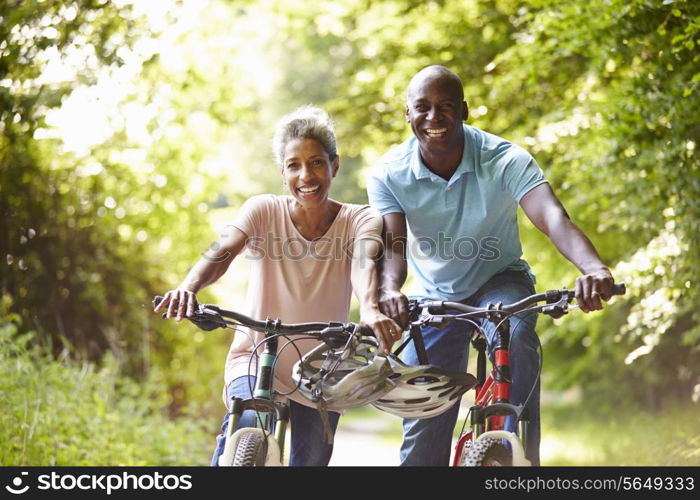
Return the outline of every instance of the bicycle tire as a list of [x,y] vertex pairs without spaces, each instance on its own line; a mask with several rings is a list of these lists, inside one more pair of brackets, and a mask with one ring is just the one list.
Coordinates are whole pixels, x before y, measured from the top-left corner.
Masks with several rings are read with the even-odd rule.
[[238,441],[233,460],[233,466],[244,467],[260,467],[265,466],[266,450],[265,441],[260,433],[252,432],[248,432],[241,435]]
[[512,453],[500,440],[494,439],[483,439],[475,442],[470,445],[463,455],[460,465],[468,467],[480,467],[484,466],[489,467],[512,466]]
[[465,442],[460,454],[458,463],[457,461],[455,466],[461,467],[465,467],[466,465],[466,459],[472,444],[472,441],[469,441]]

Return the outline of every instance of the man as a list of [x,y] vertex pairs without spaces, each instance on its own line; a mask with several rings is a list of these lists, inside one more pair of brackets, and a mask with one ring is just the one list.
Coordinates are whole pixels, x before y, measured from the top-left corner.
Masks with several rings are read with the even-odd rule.
[[[419,297],[460,302],[478,307],[497,302],[512,303],[534,292],[534,277],[523,259],[517,224],[518,204],[530,219],[583,274],[576,280],[576,298],[583,312],[602,309],[601,299],[609,300],[614,282],[609,269],[604,265],[591,242],[569,218],[534,159],[523,149],[503,139],[462,123],[469,116],[460,78],[444,66],[430,66],[415,74],[408,87],[406,117],[414,136],[385,155],[368,184],[369,202],[383,215],[385,248],[380,279],[380,308],[404,328],[407,324],[407,298],[400,292],[407,276],[406,241]],[[511,364],[513,381],[511,403],[526,404],[530,417],[531,444],[525,452],[534,465],[539,464],[539,343],[535,331],[536,314],[511,322]],[[401,449],[401,465],[449,465],[452,432],[457,418],[459,404],[440,416],[422,420],[404,419],[404,439]],[[466,371],[469,333],[458,324],[442,328],[426,328],[423,332],[429,362],[449,370]],[[404,360],[410,364],[418,364],[414,349],[406,348]],[[509,417],[506,427],[514,432],[517,424]],[[493,337],[493,327],[485,326],[490,345]]]

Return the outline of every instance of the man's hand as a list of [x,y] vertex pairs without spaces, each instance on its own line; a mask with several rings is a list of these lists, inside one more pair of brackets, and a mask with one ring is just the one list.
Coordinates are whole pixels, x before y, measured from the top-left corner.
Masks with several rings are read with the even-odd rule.
[[614,283],[613,276],[608,268],[604,267],[596,271],[578,277],[576,281],[575,294],[578,304],[583,312],[586,313],[596,310],[601,310],[603,306],[601,299],[605,301],[609,300],[612,295],[612,291]]
[[395,341],[400,339],[403,330],[394,321],[377,310],[361,314],[361,322],[371,327],[375,335],[379,342],[381,350],[386,354],[389,354]]
[[183,288],[179,288],[169,291],[165,294],[163,300],[154,308],[154,312],[158,312],[167,306],[165,318],[170,318],[175,317],[178,322],[184,317],[192,317],[194,313],[194,309],[197,302],[195,293]]
[[401,327],[402,331],[408,327],[408,300],[406,296],[399,291],[380,289],[379,292],[379,306],[382,313],[383,313],[392,319]]

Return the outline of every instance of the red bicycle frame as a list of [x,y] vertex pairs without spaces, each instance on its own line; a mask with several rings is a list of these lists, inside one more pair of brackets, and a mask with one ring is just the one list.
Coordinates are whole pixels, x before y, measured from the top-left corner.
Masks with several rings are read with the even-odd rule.
[[[509,404],[511,380],[510,374],[509,343],[509,320],[504,320],[498,324],[496,346],[494,350],[493,368],[489,376],[485,378],[486,342],[482,335],[471,341],[477,351],[477,376],[478,384],[474,387],[475,393],[474,404],[470,410],[472,421],[471,429],[461,435],[456,444],[452,466],[460,465],[462,455],[467,448],[467,443],[477,438],[484,430],[484,425],[480,421],[480,409],[486,409],[495,402]],[[485,431],[503,430],[505,426],[505,415],[491,415],[485,418],[487,423]],[[473,434],[477,429],[477,435]]]

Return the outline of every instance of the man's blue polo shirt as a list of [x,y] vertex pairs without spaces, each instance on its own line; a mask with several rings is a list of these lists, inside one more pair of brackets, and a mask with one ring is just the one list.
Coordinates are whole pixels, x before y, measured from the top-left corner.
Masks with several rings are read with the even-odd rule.
[[547,181],[533,157],[522,148],[496,136],[464,124],[465,145],[461,161],[456,171],[448,181],[431,172],[423,163],[416,138],[412,138],[388,152],[368,181],[369,203],[383,215],[396,212],[405,214],[408,228],[408,258],[416,277],[411,295],[447,300],[462,300],[472,295],[492,276],[507,269],[519,269],[530,272],[529,265],[523,260],[517,222],[518,203],[528,191]]

